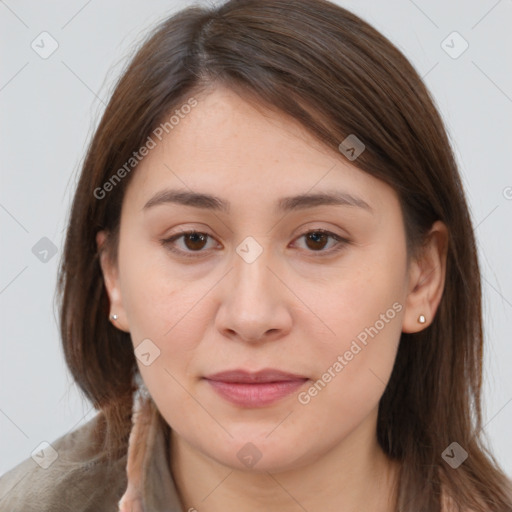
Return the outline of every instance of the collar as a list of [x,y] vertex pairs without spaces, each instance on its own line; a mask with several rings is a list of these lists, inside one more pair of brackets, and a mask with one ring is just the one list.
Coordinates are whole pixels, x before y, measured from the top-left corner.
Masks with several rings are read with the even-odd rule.
[[170,428],[158,410],[146,390],[142,390],[135,394],[132,418],[132,428],[130,433],[126,469],[128,485],[126,490],[119,503],[119,512],[183,512],[176,487],[170,469],[169,446]]

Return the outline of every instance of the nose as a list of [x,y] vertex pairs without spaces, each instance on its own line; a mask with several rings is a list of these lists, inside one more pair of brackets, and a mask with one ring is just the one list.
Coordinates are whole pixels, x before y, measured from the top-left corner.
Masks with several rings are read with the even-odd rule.
[[276,264],[268,256],[270,251],[265,249],[256,260],[249,263],[235,253],[233,260],[233,268],[222,282],[219,292],[221,296],[216,318],[216,328],[224,336],[231,339],[252,343],[260,343],[265,341],[276,340],[287,335],[290,331],[292,326],[291,304],[294,295],[285,286],[286,277],[279,274]]

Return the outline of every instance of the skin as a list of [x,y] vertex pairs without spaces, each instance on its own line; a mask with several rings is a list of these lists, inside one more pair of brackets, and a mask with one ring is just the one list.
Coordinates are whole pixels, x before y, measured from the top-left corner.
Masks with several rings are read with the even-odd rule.
[[[417,332],[430,325],[442,295],[446,266],[447,228],[440,221],[434,224],[422,255],[408,262],[400,203],[394,189],[358,169],[341,154],[322,146],[295,121],[250,102],[229,89],[215,87],[202,97],[195,108],[142,160],[127,188],[122,207],[118,260],[112,263],[103,252],[101,262],[116,327],[130,333],[135,348],[148,337],[161,353],[148,367],[137,361],[141,374],[158,409],[172,429],[170,452],[172,472],[185,510],[212,511],[237,510],[321,511],[393,510],[398,466],[387,458],[376,441],[377,408],[394,363],[401,332]],[[310,379],[299,390],[269,406],[245,409],[225,401],[202,377],[237,367],[252,371],[270,367],[302,375]],[[375,322],[396,303],[402,308],[307,404],[299,403],[298,394],[306,391],[347,351],[358,334]],[[345,191],[366,201],[372,212],[356,206],[323,205],[283,214],[274,212],[274,205],[280,197],[331,190]],[[232,203],[228,213],[169,203],[143,209],[148,200],[165,188],[213,194]],[[212,236],[202,243],[183,236],[174,242],[175,249],[201,255],[188,258],[170,251],[159,241],[191,228]],[[246,237],[254,237],[263,252],[250,264],[235,251]],[[313,243],[304,234],[322,228],[348,240],[335,252],[335,238]],[[261,459],[250,469],[236,455],[250,441],[261,453]],[[108,233],[100,232],[96,240],[101,249]],[[427,318],[425,325],[418,322],[420,313]]]

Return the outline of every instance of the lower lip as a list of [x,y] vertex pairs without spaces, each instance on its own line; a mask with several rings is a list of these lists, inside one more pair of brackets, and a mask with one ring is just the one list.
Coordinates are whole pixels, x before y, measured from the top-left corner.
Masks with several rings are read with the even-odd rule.
[[308,379],[302,379],[287,381],[259,383],[240,383],[217,381],[206,379],[216,392],[222,397],[233,404],[243,407],[262,407],[273,403],[293,393],[305,383]]

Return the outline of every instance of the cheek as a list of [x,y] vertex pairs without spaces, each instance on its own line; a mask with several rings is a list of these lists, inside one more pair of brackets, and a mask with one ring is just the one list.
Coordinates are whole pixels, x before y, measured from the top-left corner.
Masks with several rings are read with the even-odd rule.
[[212,315],[206,295],[217,279],[188,279],[167,261],[160,248],[143,248],[127,239],[124,248],[124,254],[129,255],[119,261],[122,283],[123,303],[129,323],[130,335],[137,355],[137,348],[144,340],[150,340],[151,364],[145,366],[143,358],[137,358],[137,363],[141,374],[157,404],[171,402],[174,408],[181,408],[187,400],[187,395],[178,383],[186,384],[184,378],[193,362],[194,353],[211,321]]
[[[340,314],[338,328],[343,334],[338,338],[338,342],[329,347],[324,346],[321,353],[317,353],[315,358],[316,378],[297,398],[304,409],[305,417],[313,419],[315,424],[331,425],[328,430],[333,437],[344,437],[364,421],[377,408],[393,369],[401,332],[401,313],[399,304],[395,302],[395,307],[379,308],[378,303],[370,308],[365,304],[366,309],[354,310],[358,315],[356,320],[352,319],[343,322],[344,315]],[[384,314],[385,321],[379,317],[380,313]],[[388,301],[383,301],[382,305],[389,306]]]
[[[337,276],[317,287],[311,287],[303,292],[308,298],[308,304],[329,329],[328,333],[320,339],[316,347],[332,357],[332,352],[342,353],[350,348],[351,340],[358,339],[364,344],[365,340],[371,339],[369,332],[379,335],[379,339],[395,339],[401,333],[401,321],[405,298],[405,282],[404,277],[405,257],[391,254],[386,258],[382,251],[380,255],[362,255],[357,264],[341,269]],[[379,351],[389,344],[384,342],[378,346],[385,345]]]
[[170,265],[162,248],[151,245],[136,244],[136,240],[126,238],[120,250],[120,257],[121,291],[123,299],[123,305],[128,318],[130,331],[135,345],[140,339],[149,338],[159,345],[163,344],[163,340],[173,336],[173,332],[180,329],[180,324],[183,320],[188,321],[190,316],[196,318],[195,307],[199,299],[205,292],[204,286],[198,281],[186,281],[176,268]]
[[405,255],[391,252],[386,256],[382,250],[379,257],[372,255],[359,261],[358,266],[344,278],[324,289],[322,294],[318,294],[314,308],[333,332],[318,339],[313,350],[308,350],[309,360],[314,361],[316,382],[303,396],[301,403],[310,403],[320,416],[331,409],[328,404],[337,404],[331,412],[341,419],[360,418],[377,406],[392,371],[401,334],[405,295],[404,279]]

